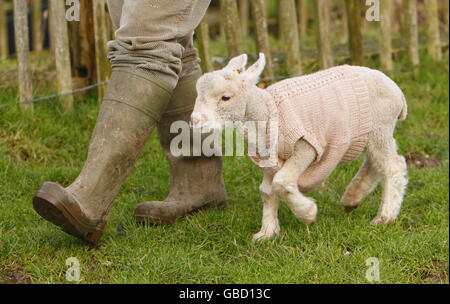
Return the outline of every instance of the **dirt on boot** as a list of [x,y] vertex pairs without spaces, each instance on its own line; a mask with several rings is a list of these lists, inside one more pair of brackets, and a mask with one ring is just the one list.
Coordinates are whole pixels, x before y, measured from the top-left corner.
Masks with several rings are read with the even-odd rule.
[[117,69],[112,73],[91,140],[87,159],[79,176],[69,187],[65,188],[55,183],[47,182],[38,190],[33,200],[34,209],[45,219],[60,227],[67,233],[93,244],[97,243],[102,236],[113,200],[134,166],[147,140],[165,109],[170,99],[171,91],[157,80],[146,74],[135,69]]
[[169,104],[168,109],[161,119],[158,128],[162,148],[170,164],[170,192],[167,198],[163,201],[152,201],[144,202],[138,205],[135,210],[135,217],[138,222],[144,222],[154,224],[168,224],[193,212],[210,207],[219,207],[224,208],[227,200],[227,195],[222,175],[222,157],[212,156],[186,157],[182,156],[178,157],[173,156],[170,151],[170,142],[177,135],[170,133],[170,125],[175,121],[182,120],[188,122],[197,96],[195,87],[196,81],[201,75],[197,74],[179,82],[178,86],[175,88],[173,97]]

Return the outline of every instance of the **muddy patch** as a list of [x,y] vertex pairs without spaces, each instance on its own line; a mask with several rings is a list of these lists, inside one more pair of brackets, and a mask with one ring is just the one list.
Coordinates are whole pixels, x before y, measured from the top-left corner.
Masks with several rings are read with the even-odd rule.
[[0,284],[30,284],[32,283],[32,279],[28,276],[23,273],[23,270],[19,269],[12,270],[0,269]]
[[448,265],[444,261],[438,260],[433,260],[431,264],[431,266],[427,267],[424,271],[424,275],[425,279],[430,280],[436,283],[441,283],[448,282]]
[[419,168],[429,168],[441,165],[442,161],[439,159],[434,157],[430,157],[430,156],[423,152],[418,153],[414,152],[408,152],[404,155],[408,166],[415,166]]

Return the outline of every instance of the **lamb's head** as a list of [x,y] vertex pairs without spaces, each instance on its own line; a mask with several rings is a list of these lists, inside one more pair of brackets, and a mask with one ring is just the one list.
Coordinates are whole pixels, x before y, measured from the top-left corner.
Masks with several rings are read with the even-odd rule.
[[259,53],[259,59],[245,71],[248,56],[245,54],[235,57],[229,61],[228,65],[220,70],[204,74],[197,82],[197,97],[191,119],[191,125],[196,128],[210,128],[223,129],[225,122],[228,121],[236,122],[244,120],[248,101],[255,89],[257,81],[265,66],[265,58],[263,53]]

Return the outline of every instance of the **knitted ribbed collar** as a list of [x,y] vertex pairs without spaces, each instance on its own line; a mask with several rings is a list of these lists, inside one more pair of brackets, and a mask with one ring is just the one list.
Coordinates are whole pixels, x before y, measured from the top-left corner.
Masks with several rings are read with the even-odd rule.
[[268,98],[265,99],[269,117],[267,122],[266,131],[266,145],[272,153],[270,154],[276,153],[277,157],[277,160],[262,159],[258,153],[254,156],[250,156],[253,162],[260,167],[266,170],[273,170],[278,171],[281,167],[283,161],[278,158],[279,131],[279,114],[277,106],[273,97],[268,91],[266,95]]

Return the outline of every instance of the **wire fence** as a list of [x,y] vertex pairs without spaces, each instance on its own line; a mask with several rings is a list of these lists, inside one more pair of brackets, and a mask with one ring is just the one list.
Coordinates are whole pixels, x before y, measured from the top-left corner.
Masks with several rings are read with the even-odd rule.
[[[58,94],[54,94],[29,100],[18,101],[4,104],[0,104],[0,108],[2,108],[18,104],[36,103],[42,101],[53,99],[86,91],[108,84],[108,81],[101,82],[67,92]],[[348,50],[342,45],[338,45],[333,49],[336,54],[336,58],[349,58]],[[377,46],[374,45],[375,41],[365,41],[366,56],[370,56],[372,54],[378,54]],[[406,50],[399,39],[393,39],[393,53]],[[265,82],[279,81],[293,76],[280,75],[280,76],[262,78],[260,81]],[[216,57],[212,59],[219,65],[225,66],[228,57]],[[312,60],[317,56],[316,51],[312,51],[315,54],[311,54],[311,49],[310,50],[303,51],[303,56]],[[449,45],[449,41],[447,36],[443,37],[441,36],[441,47],[444,49],[448,49]],[[272,54],[276,61],[280,61],[281,62],[285,60],[283,54]],[[394,73],[398,71],[402,71],[411,67],[406,66],[394,68],[389,72]],[[423,35],[419,35],[420,47],[424,48],[425,42],[425,38]],[[344,49],[344,54],[340,50]]]
[[107,81],[103,81],[105,82],[101,82],[85,87],[76,89],[71,91],[58,94],[54,94],[47,96],[33,99],[29,100],[17,101],[19,102],[2,104],[0,106],[3,107],[10,106],[18,104],[21,104],[34,103],[47,100],[66,96],[90,90],[106,84],[109,82]]
[[[11,103],[0,104],[0,108],[9,106],[16,105],[31,103],[36,103],[42,101],[53,99],[86,91],[96,88],[100,86],[108,84],[108,81],[104,81],[81,88],[76,89],[71,91],[58,94],[54,94],[29,100],[18,101]],[[286,79],[291,76],[286,76],[282,76],[268,77],[260,79],[260,82],[267,82],[278,81]],[[404,67],[402,68],[395,68],[390,72],[402,71],[406,68]]]
[[[105,81],[94,84],[81,88],[76,89],[71,91],[58,94],[53,94],[48,96],[27,100],[19,101],[12,103],[10,103],[0,104],[0,107],[6,107],[8,106],[32,103],[36,103],[42,101],[53,99],[70,95],[90,90],[98,87],[104,85],[108,84],[108,81]],[[279,76],[277,77],[270,77],[261,79],[262,83],[263,82],[278,80],[282,80],[288,77],[284,76]]]

